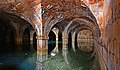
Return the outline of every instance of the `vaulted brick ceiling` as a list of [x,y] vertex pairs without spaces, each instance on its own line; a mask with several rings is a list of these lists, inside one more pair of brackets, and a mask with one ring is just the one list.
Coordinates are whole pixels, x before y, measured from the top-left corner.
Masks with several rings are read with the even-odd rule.
[[[40,0],[0,0],[0,8],[4,9],[5,10],[9,11],[21,16],[25,16],[23,17],[28,20],[30,22],[31,22],[30,20],[34,18],[33,15],[33,14],[39,10],[41,9],[37,7],[39,6],[35,6],[41,3]],[[71,15],[70,11],[75,11],[71,9],[74,9],[75,4],[76,6],[76,7],[80,6],[81,2],[83,5],[83,2],[90,7],[90,5],[97,4],[102,8],[103,4],[103,0],[80,0],[82,1],[78,0],[44,0],[43,2],[42,0],[42,5],[44,6],[48,9],[46,15],[52,14],[55,15],[60,13],[53,13],[54,10],[54,12],[61,11],[66,11],[66,12],[64,12],[68,15]],[[93,11],[97,10],[93,8],[95,8],[95,6],[90,8],[92,9],[91,10]],[[39,14],[35,14],[38,16],[39,16]],[[54,8],[51,7],[55,6],[54,7]],[[43,9],[44,11],[44,8]],[[69,10],[67,11],[66,10]],[[44,21],[43,22],[44,24]]]

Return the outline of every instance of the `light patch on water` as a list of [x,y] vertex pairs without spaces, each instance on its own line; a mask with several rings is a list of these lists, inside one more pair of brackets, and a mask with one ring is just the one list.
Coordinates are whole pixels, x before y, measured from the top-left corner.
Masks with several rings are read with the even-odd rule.
[[55,56],[56,54],[52,52],[51,55],[51,56]]
[[1,66],[3,63],[0,63]]

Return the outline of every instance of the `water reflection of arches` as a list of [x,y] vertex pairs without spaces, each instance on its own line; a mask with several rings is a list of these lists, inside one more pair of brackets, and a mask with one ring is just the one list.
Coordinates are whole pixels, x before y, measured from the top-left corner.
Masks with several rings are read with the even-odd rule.
[[[51,30],[58,28],[59,30],[62,34],[62,51],[63,57],[65,61],[65,63],[66,63],[71,66],[71,65],[74,66],[74,65],[71,64],[75,64],[74,62],[77,62],[75,63],[78,64],[78,66],[77,65],[75,66],[77,67],[79,67],[80,64],[81,67],[80,61],[83,60],[83,69],[88,69],[86,68],[90,69],[93,69],[91,68],[96,69],[93,67],[97,67],[96,68],[98,67],[93,65],[95,64],[94,61],[98,61],[98,57],[97,59],[98,55],[97,57],[96,52],[97,54],[96,49],[97,45],[96,47],[93,43],[94,42],[94,38],[96,38],[98,41],[97,37],[98,39],[100,35],[100,31],[99,28],[97,24],[94,20],[89,19],[88,17],[84,18],[80,17],[82,18],[76,18],[69,20],[66,19],[61,21],[57,22],[57,19],[56,22],[58,23],[53,23],[53,25],[51,21],[50,25],[51,23],[51,26],[46,24],[46,28],[43,29],[47,29],[44,31],[48,32],[45,34],[48,35]],[[79,41],[77,41],[77,39],[81,39],[80,40],[81,43],[83,39],[78,37],[79,33],[80,32],[86,30],[84,29],[89,29],[87,30],[91,31],[93,37],[92,38],[88,38],[85,40],[87,44],[84,48],[82,45],[81,49],[82,47],[83,52],[79,51],[82,49],[79,50]],[[91,63],[90,65],[88,64],[88,67],[87,68],[85,66],[87,66],[87,64],[85,65],[84,65],[84,61],[86,64],[89,60],[88,58],[90,58],[90,63]],[[85,35],[85,37],[88,37],[92,35]],[[59,37],[59,34],[55,34],[55,35]],[[72,63],[72,60],[76,60],[75,61]],[[98,65],[99,66],[99,62],[96,62]],[[93,56],[91,59],[91,55],[93,54]],[[86,49],[87,51],[87,52],[85,51]],[[48,46],[49,48],[49,43]],[[91,46],[90,45],[92,44],[92,46]],[[92,47],[92,51],[91,48],[91,47]],[[89,32],[87,33],[89,34]],[[97,68],[99,69],[99,67]],[[57,40],[57,37],[56,38]],[[56,44],[57,46],[57,43]],[[85,58],[87,59],[84,59]],[[92,59],[94,60],[91,60]]]
[[50,55],[51,52],[56,54],[57,53],[62,53],[62,32],[60,32],[58,28],[52,28],[52,29],[49,34],[48,37],[49,35],[48,46],[48,52]]

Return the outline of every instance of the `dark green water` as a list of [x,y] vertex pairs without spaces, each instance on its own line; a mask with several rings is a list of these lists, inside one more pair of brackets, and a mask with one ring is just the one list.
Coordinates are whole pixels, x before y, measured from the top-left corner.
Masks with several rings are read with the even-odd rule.
[[64,58],[63,54],[59,53],[54,56],[49,57],[49,58],[45,63],[48,65],[43,68],[45,70],[95,70],[94,64],[95,62],[94,56],[93,58],[89,57],[92,55],[89,53],[85,53],[78,50],[77,49],[75,53],[73,50],[69,50],[69,51],[63,51],[66,53],[67,52],[68,54],[67,53],[65,57]]
[[[65,51],[57,53],[56,54],[55,56],[50,56],[49,54],[48,60],[42,64],[47,64],[41,68],[43,68],[43,70],[98,70],[96,69],[95,69],[95,65],[94,63],[96,62],[94,57],[91,58],[92,53],[91,55],[91,53],[87,53],[83,52],[78,49],[77,48],[75,52],[71,49],[67,50],[69,51]],[[1,53],[0,56],[0,70],[35,70],[36,68],[36,60],[37,56],[35,50],[34,52],[32,51],[22,52],[24,51],[13,51],[15,52],[11,52]]]
[[0,70],[35,70],[36,64],[36,53],[34,52],[25,52],[27,53],[21,52],[10,52],[8,53],[0,54]]

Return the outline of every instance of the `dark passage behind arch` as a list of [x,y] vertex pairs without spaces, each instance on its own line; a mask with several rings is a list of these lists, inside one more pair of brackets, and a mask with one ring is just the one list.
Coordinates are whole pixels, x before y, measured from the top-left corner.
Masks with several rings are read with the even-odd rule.
[[1,54],[3,52],[12,52],[16,50],[15,45],[15,39],[16,33],[15,28],[11,25],[9,20],[8,19],[4,17],[5,18],[1,17],[0,18],[0,50]]
[[36,33],[36,31],[33,36],[33,47],[37,52],[37,42],[36,35],[37,37]]
[[49,34],[48,47],[48,53],[49,55],[51,51],[52,53],[53,48],[54,49],[56,45],[56,37],[54,32],[52,31],[51,30]]
[[60,31],[58,34],[58,48],[60,53],[62,53],[62,33]]
[[30,33],[29,28],[26,28],[23,34],[22,39],[22,50],[26,52],[29,51],[30,51]]

